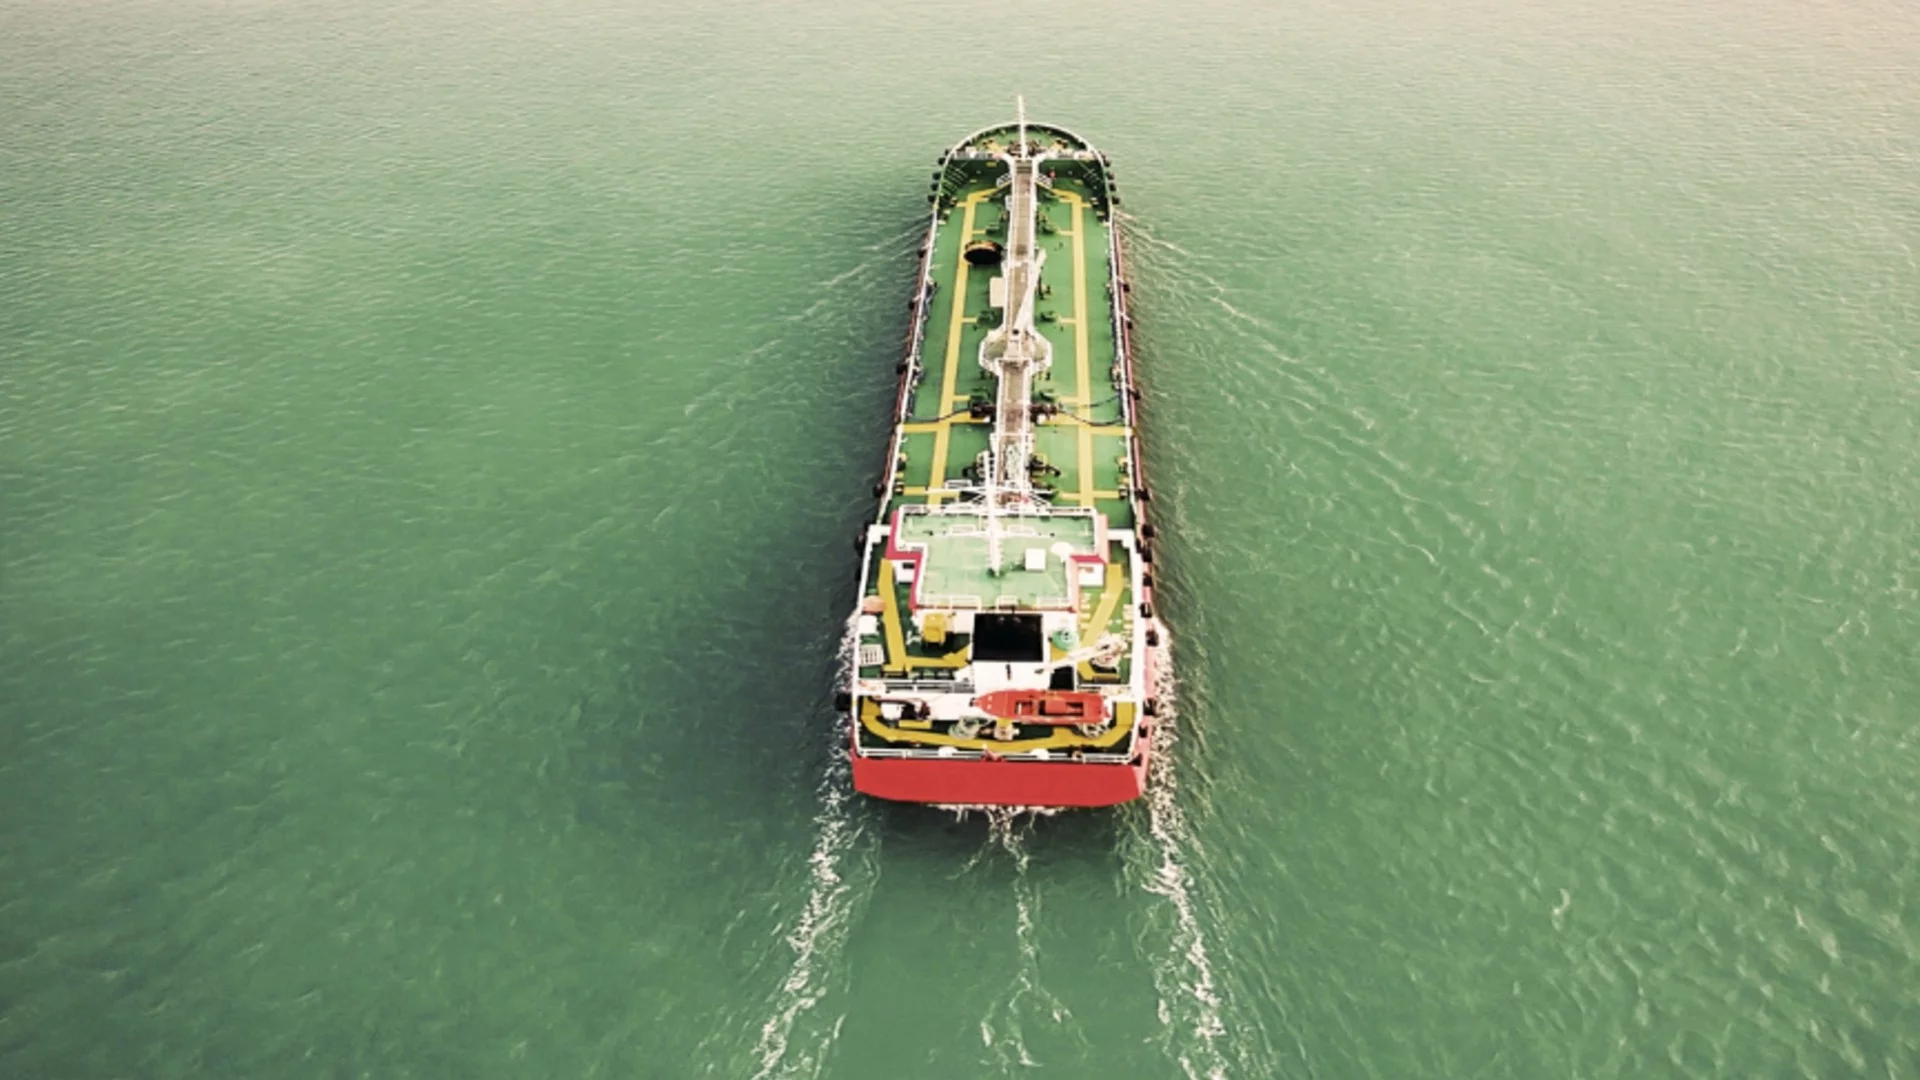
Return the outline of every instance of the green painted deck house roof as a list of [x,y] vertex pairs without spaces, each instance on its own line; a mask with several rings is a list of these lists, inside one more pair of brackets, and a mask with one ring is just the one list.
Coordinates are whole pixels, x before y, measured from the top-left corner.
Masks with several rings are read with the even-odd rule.
[[1070,609],[1075,594],[1073,557],[1092,564],[1101,561],[1098,522],[1089,514],[1033,516],[1003,518],[1000,524],[1002,565],[996,572],[992,565],[984,513],[943,510],[939,512],[907,512],[898,517],[893,539],[898,550],[919,552],[915,599],[918,607]]

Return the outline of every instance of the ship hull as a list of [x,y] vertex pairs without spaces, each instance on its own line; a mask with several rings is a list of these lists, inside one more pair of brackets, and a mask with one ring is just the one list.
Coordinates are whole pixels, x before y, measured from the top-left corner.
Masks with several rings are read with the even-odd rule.
[[1139,387],[1135,380],[1127,276],[1111,169],[1106,157],[1070,131],[1022,120],[972,134],[941,155],[933,177],[929,228],[909,305],[912,315],[894,409],[894,430],[875,490],[879,512],[856,538],[862,570],[841,707],[849,722],[853,788],[865,795],[901,802],[1053,808],[1113,806],[1144,795],[1168,632],[1154,611],[1149,487],[1138,437]]
[[1025,807],[1091,808],[1116,805],[1138,799],[1146,789],[1150,748],[1143,748],[1139,759],[1125,764],[1050,763],[980,760],[936,760],[869,757],[855,752],[852,759],[853,784],[857,792],[886,800],[947,805],[991,805]]
[[[1146,791],[1154,745],[1152,721],[1145,721],[1136,757],[1124,763],[1046,762],[875,757],[861,753],[856,737],[851,754],[853,787],[862,794],[892,801],[953,806],[1003,806],[1033,808],[1098,808],[1119,805],[1142,797]],[[1150,649],[1146,657],[1148,683],[1157,685],[1165,679],[1168,647]]]

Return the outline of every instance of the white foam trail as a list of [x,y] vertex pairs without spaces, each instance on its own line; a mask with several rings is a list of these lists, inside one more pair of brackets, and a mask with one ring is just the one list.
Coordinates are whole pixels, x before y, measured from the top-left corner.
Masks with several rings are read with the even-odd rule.
[[1200,848],[1180,808],[1172,752],[1179,737],[1172,679],[1166,676],[1156,688],[1159,704],[1148,795],[1148,828],[1159,863],[1145,888],[1169,901],[1176,922],[1166,961],[1154,971],[1160,995],[1158,1013],[1171,1041],[1177,1025],[1190,1028],[1198,1042],[1189,1049],[1171,1047],[1184,1075],[1191,1080],[1226,1080],[1228,1062],[1222,1042],[1229,1033],[1222,1017],[1222,1001],[1211,965],[1206,935],[1186,862]]
[[828,989],[822,971],[843,948],[852,907],[851,889],[841,869],[859,833],[847,810],[845,792],[850,782],[845,756],[840,754],[819,787],[820,806],[814,817],[817,837],[808,859],[810,889],[798,920],[785,937],[794,957],[775,997],[773,1011],[762,1026],[753,1054],[758,1066],[753,1080],[816,1075],[839,1022],[812,1046],[795,1048],[792,1037],[798,1020],[818,1006]]
[[[829,990],[827,974],[834,968],[863,895],[856,895],[848,879],[848,864],[857,853],[865,832],[850,810],[851,775],[847,749],[837,745],[828,767],[816,786],[815,840],[808,858],[809,891],[799,916],[784,938],[794,957],[775,995],[752,1053],[758,1067],[752,1080],[768,1080],[820,1076],[827,1052],[837,1037],[845,1016],[839,1017],[801,1045],[796,1045],[795,1031],[802,1019],[817,1008]],[[841,683],[854,652],[852,623],[841,650]],[[836,740],[844,733],[835,728]]]
[[998,847],[1011,858],[1014,870],[1012,889],[1015,935],[1020,960],[1009,992],[992,1002],[980,1022],[983,1045],[994,1053],[1004,1069],[1016,1065],[1029,1069],[1039,1065],[1025,1046],[1022,1018],[1044,1014],[1063,1025],[1072,1017],[1069,1009],[1039,983],[1039,949],[1035,923],[1040,901],[1028,873],[1030,855],[1024,843],[1023,816],[1029,828],[1034,817],[1054,812],[1005,807],[984,808],[989,828],[988,842],[967,865],[977,864],[992,847]]

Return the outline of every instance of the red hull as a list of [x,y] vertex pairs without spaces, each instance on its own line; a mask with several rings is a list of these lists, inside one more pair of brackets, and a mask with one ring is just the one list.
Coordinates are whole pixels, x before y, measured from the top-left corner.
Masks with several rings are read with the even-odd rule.
[[1147,777],[1146,751],[1131,764],[880,758],[852,757],[853,787],[862,793],[889,800],[949,805],[1002,805],[1040,807],[1100,807],[1131,801],[1143,795]]

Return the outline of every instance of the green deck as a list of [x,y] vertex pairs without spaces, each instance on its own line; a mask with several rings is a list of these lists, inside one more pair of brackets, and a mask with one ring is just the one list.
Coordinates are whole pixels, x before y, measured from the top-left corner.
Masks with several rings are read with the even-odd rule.
[[[1036,429],[1035,453],[1059,471],[1043,480],[1056,490],[1055,506],[1098,506],[1119,530],[1133,525],[1125,468],[1132,433],[1114,372],[1119,355],[1114,330],[1110,228],[1099,166],[1088,162],[1084,179],[1058,174],[1038,204],[1037,246],[1046,253],[1035,325],[1053,346],[1053,365],[1035,381],[1035,398],[1051,397],[1061,411]],[[912,391],[899,446],[906,459],[886,509],[943,499],[939,492],[987,448],[992,424],[967,417],[969,399],[995,392],[994,376],[977,362],[981,343],[1000,318],[990,303],[990,283],[998,269],[968,266],[960,254],[967,243],[980,239],[1006,240],[1004,193],[994,191],[995,169],[982,166],[975,177],[944,184],[928,270],[935,290],[928,304],[920,373]],[[946,169],[949,178],[969,172],[957,164]]]
[[[866,581],[873,604],[886,597],[888,631],[863,640],[886,645],[886,670],[924,680],[951,677],[938,660],[953,657],[954,641],[923,642],[907,615],[915,602],[922,608],[1073,608],[1082,641],[1116,634],[1130,640],[1135,617],[1132,555],[1124,537],[1136,526],[1130,471],[1134,434],[1116,330],[1112,226],[1105,162],[1064,132],[1038,126],[1029,132],[1068,154],[1046,165],[1052,184],[1037,193],[1035,243],[1044,256],[1033,324],[1052,346],[1052,365],[1034,379],[1033,400],[1058,406],[1034,427],[1035,480],[1056,509],[1090,508],[1107,518],[1108,540],[1085,513],[1008,518],[1000,569],[992,571],[981,517],[967,512],[955,487],[969,485],[973,463],[990,445],[993,421],[969,416],[969,404],[993,402],[996,378],[979,363],[980,345],[1003,316],[992,304],[991,283],[1002,268],[970,265],[961,254],[973,240],[1007,241],[1005,162],[970,152],[1008,143],[1011,130],[990,131],[946,156],[935,184],[935,206],[926,269],[933,290],[922,308],[923,333],[896,442],[897,464],[880,516],[890,525],[902,509],[945,507],[948,512],[899,514],[895,543],[920,555],[916,585],[884,565],[881,547],[869,550]],[[1074,555],[1102,554],[1108,561],[1096,583],[1079,581],[1077,567],[1062,558],[1061,545]],[[1083,680],[1124,681],[1132,667],[1130,655],[1114,670],[1079,669]],[[1044,569],[1025,570],[1025,553],[1030,546],[1047,550]],[[862,665],[861,677],[879,677],[881,665]]]

